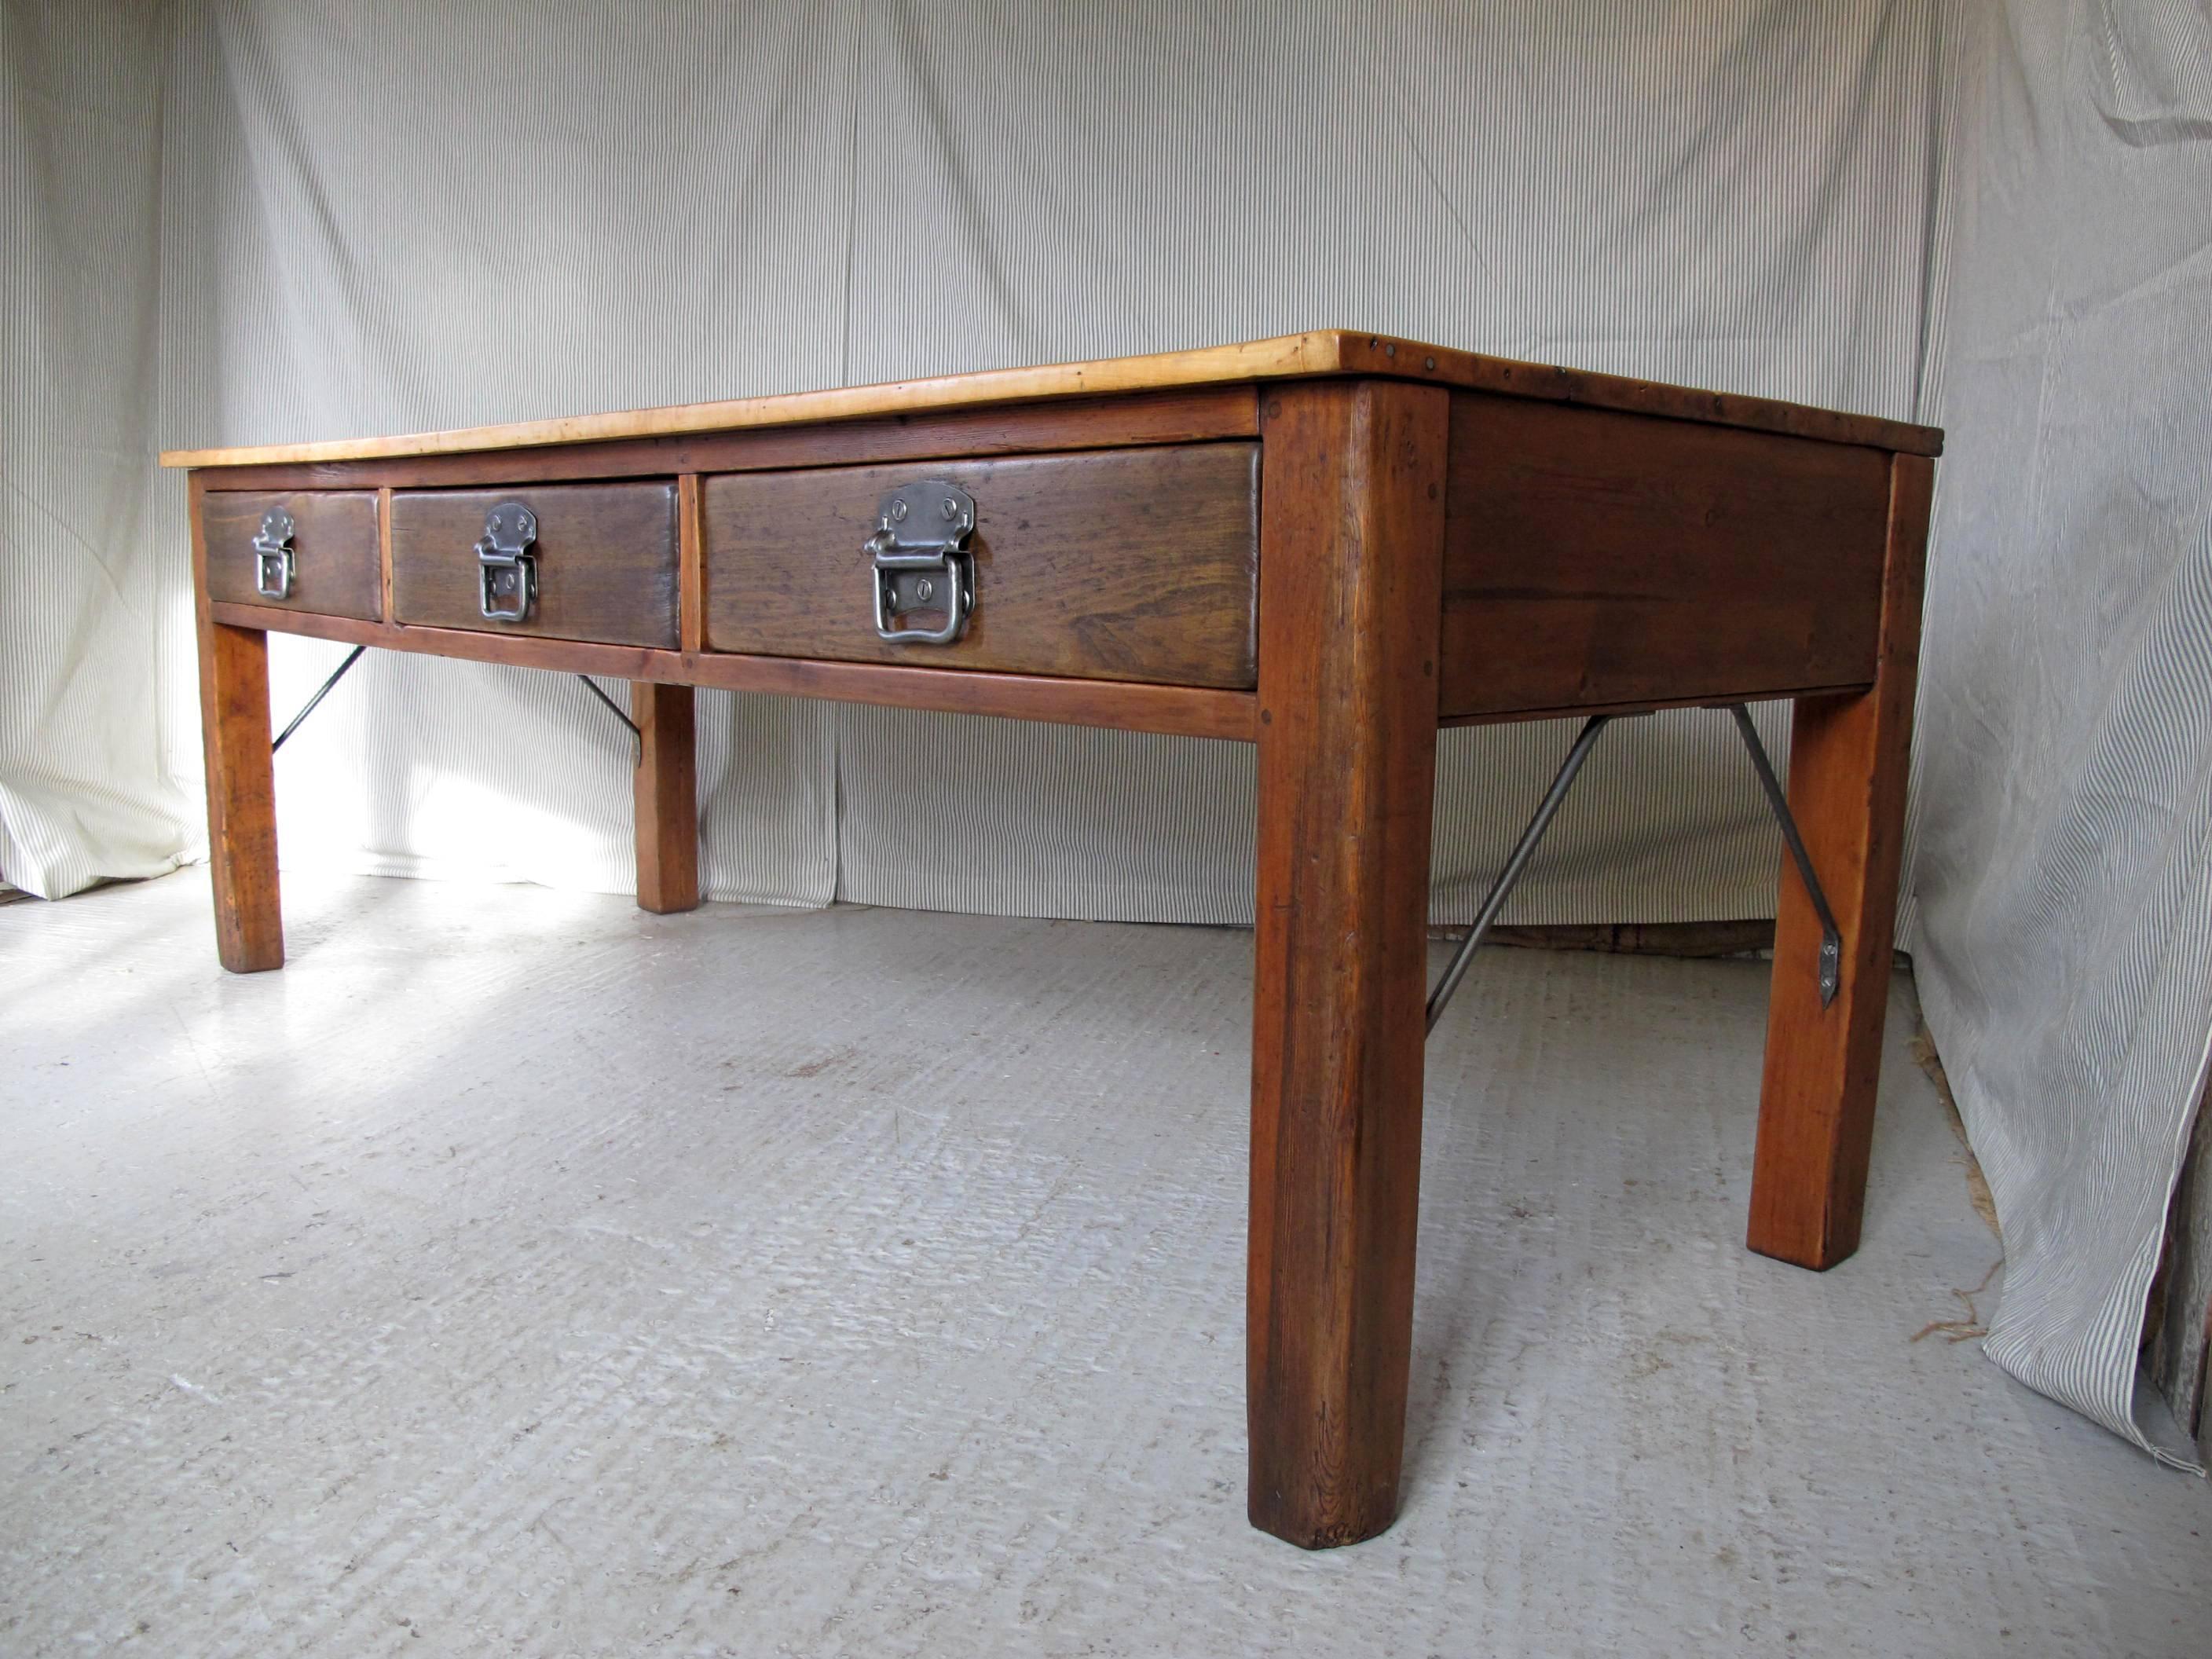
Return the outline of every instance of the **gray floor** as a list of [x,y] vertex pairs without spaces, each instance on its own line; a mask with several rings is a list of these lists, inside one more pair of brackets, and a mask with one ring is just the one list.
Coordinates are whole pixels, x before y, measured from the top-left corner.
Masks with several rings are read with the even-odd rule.
[[216,970],[202,873],[0,915],[0,1653],[317,1654],[2189,1654],[2212,1651],[2212,1493],[2014,1384],[1944,1330],[1998,1259],[1933,1091],[1906,1056],[1911,989],[1898,986],[1864,1248],[1826,1277],[1752,1258],[1741,1249],[1765,988],[1759,966],[1489,951],[1432,1047],[1407,1505],[1392,1532],[1358,1549],[1308,1556],[1245,1528],[1241,1343],[1248,937],[1228,932],[1006,921],[893,912],[635,914],[625,900],[390,880],[289,880],[290,967],[245,980]]

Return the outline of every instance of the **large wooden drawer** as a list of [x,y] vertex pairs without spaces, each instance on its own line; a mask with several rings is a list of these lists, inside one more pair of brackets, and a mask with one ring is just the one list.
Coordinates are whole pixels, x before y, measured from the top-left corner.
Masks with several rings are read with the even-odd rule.
[[[1258,445],[1238,441],[1011,458],[717,476],[702,482],[702,512],[706,647],[717,651],[1231,688],[1255,684],[1255,597],[1258,536]],[[920,479],[945,480],[970,493],[975,502],[973,611],[961,638],[946,645],[883,641],[875,629],[871,538],[884,492]]]
[[[206,564],[206,589],[210,599],[374,621],[382,620],[381,568],[377,517],[378,497],[374,490],[246,492],[210,490],[203,495],[200,512]],[[287,592],[264,592],[258,582],[258,555],[255,542],[272,512],[290,516],[291,574]]]
[[[402,624],[451,628],[672,649],[678,645],[678,519],[673,481],[524,486],[507,489],[396,490],[391,501],[394,618]],[[535,597],[521,620],[489,620],[483,613],[483,567],[477,550],[493,508],[518,502],[534,514],[536,535],[528,553],[534,564]]]

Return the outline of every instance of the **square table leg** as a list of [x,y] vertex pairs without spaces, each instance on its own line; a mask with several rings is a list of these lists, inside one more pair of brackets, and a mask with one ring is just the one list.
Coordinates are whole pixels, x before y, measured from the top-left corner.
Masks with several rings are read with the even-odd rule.
[[1442,389],[1376,380],[1292,383],[1264,393],[1260,605],[1257,872],[1248,1316],[1249,1514],[1255,1526],[1309,1548],[1347,1544],[1383,1530],[1395,1516],[1410,1353],[1423,1077],[1426,906],[1435,744],[1448,395]]
[[203,616],[198,629],[210,862],[219,959],[230,972],[246,973],[282,968],[284,957],[276,835],[266,633],[214,623]]
[[641,737],[634,786],[638,906],[650,913],[667,914],[692,910],[700,903],[695,743],[695,697],[691,687],[636,682],[632,684],[633,716]]
[[1892,959],[1922,600],[1922,568],[1934,468],[1928,459],[1902,454],[1893,457],[1876,680],[1864,693],[1802,698],[1795,708],[1788,799],[1843,939],[1839,993],[1824,1008],[1817,981],[1822,927],[1793,865],[1783,860],[1769,1023],[1747,1239],[1753,1251],[1821,1270],[1848,1258],[1858,1246]]
[[210,611],[204,514],[204,480],[195,471],[188,488],[211,878],[219,960],[230,972],[245,973],[280,969],[284,959],[276,832],[266,633],[215,623]]

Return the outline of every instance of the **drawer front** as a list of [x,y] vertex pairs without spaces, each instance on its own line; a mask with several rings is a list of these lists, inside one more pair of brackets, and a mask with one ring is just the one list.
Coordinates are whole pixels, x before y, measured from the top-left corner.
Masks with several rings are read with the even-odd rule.
[[[1255,685],[1259,447],[1238,441],[1006,459],[718,476],[703,481],[702,508],[706,645],[720,651],[1240,689]],[[884,493],[921,478],[951,482],[974,497],[973,610],[960,639],[944,645],[880,640],[872,608],[876,577],[868,543]]]
[[[261,605],[372,621],[382,620],[381,566],[377,517],[378,498],[374,491],[209,492],[201,500],[208,596],[216,601]],[[271,514],[289,515],[291,522],[289,590],[280,593],[262,591],[258,573],[261,562],[256,542]]]
[[[673,649],[678,643],[677,493],[672,481],[526,486],[510,489],[395,490],[392,504],[393,610],[399,623]],[[494,509],[519,502],[534,519],[535,538],[528,545],[535,592],[526,615],[518,620],[489,619],[483,614],[484,567],[477,550]]]

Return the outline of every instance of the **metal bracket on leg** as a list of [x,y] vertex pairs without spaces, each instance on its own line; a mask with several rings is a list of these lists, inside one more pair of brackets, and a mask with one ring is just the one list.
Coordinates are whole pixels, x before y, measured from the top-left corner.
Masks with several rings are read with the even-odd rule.
[[[1431,1032],[1466,972],[1474,954],[1491,928],[1610,717],[1600,714],[1587,720],[1547,793],[1498,874],[1427,1004],[1426,1027]],[[1724,705],[1733,717],[1822,928],[1817,977],[1823,1007],[1831,1005],[1840,989],[1841,933],[1780,784],[1744,703]]]
[[635,761],[641,765],[643,756],[641,730],[634,719],[587,676],[580,673],[576,677],[629,731],[633,738]]
[[1775,773],[1744,703],[1727,705],[1747,750],[1787,846],[1822,928],[1818,976],[1822,1006],[1832,1004],[1840,988],[1841,945],[1840,931],[1814,870],[1783,787]]
[[1486,895],[1472,925],[1426,1004],[1426,1030],[1432,1031],[1469,965],[1474,953],[1494,923],[1508,896],[1522,874],[1602,731],[1613,717],[1596,714],[1585,723],[1551,786]]
[[357,644],[272,742],[270,747],[272,756],[282,748],[285,742],[314,710],[325,697],[355,665],[368,647]]

